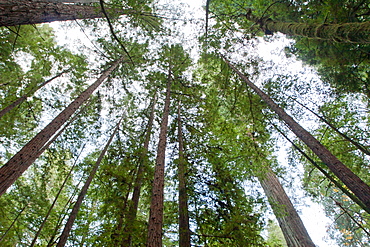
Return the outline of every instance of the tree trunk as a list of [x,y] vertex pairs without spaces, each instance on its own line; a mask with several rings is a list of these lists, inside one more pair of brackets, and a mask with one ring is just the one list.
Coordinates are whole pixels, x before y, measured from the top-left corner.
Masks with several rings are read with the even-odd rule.
[[335,42],[366,43],[370,43],[370,22],[360,22],[337,24],[317,24],[295,23],[289,23],[285,22],[275,21],[269,18],[259,18],[253,15],[250,9],[249,12],[245,15],[247,19],[260,25],[261,29],[267,34],[271,34],[274,32],[280,32],[288,35],[297,36],[301,36],[310,38],[319,39],[330,40]]
[[267,172],[258,178],[262,186],[281,228],[288,247],[299,247],[303,246],[308,247],[310,246],[315,247],[315,246],[307,232],[298,214],[275,174],[268,166]]
[[156,164],[154,177],[153,184],[149,219],[148,228],[147,247],[162,247],[162,236],[163,214],[164,192],[164,177],[165,159],[166,141],[168,125],[168,119],[170,107],[170,92],[172,80],[171,76],[172,72],[170,67],[168,74],[166,94],[165,104],[160,128],[159,141],[157,151]]
[[123,57],[114,62],[111,67],[104,72],[96,81],[83,92],[65,109],[30,141],[16,154],[4,165],[0,169],[0,196],[15,182],[17,178],[21,176],[24,171],[35,161],[38,156],[37,155],[44,145],[72,115],[90,96],[95,90],[109,75],[120,63],[123,59]]
[[81,150],[79,154],[76,158],[74,163],[69,172],[65,178],[54,199],[53,202],[49,208],[41,224],[30,245],[30,247],[33,247],[36,243],[37,239],[41,232],[56,203],[59,197],[59,196],[64,188],[65,185],[69,179],[72,173],[74,168],[77,164],[77,162],[83,150],[85,145],[81,148]]
[[224,57],[225,62],[235,71],[246,84],[248,86],[253,89],[270,108],[287,124],[296,136],[306,144],[324,163],[369,209],[370,207],[370,187],[356,175],[347,167],[340,161],[324,146],[320,142],[301,126],[268,96],[255,85],[244,75],[239,71]]
[[155,91],[151,104],[151,110],[146,131],[143,149],[140,155],[139,166],[137,171],[135,183],[130,206],[129,210],[129,214],[127,216],[127,221],[124,232],[128,235],[124,238],[122,242],[122,247],[131,246],[132,236],[133,225],[137,215],[138,208],[140,196],[141,188],[143,180],[144,172],[147,162],[148,157],[147,156],[149,146],[150,138],[152,130],[154,118],[155,108],[157,98]]
[[183,136],[181,123],[180,106],[179,102],[178,109],[178,132],[179,154],[178,169],[179,189],[178,187],[179,193],[179,247],[191,247],[190,236],[189,222],[188,207],[188,200],[186,182],[186,170],[187,170],[185,157],[184,153],[184,149]]
[[88,177],[84,185],[81,190],[76,202],[74,205],[69,217],[66,223],[63,231],[58,242],[57,247],[64,247],[71,230],[74,222],[76,218],[83,200],[91,183],[91,182],[95,175],[105,154],[106,154],[107,150],[111,143],[115,135],[119,128],[121,122],[124,116],[122,116],[115,128],[104,148],[97,160]]
[[1,110],[0,113],[0,118],[13,109],[17,106],[24,102],[24,101],[38,90],[53,80],[59,77],[68,71],[69,70],[65,70],[53,77],[41,83],[36,89],[32,89],[27,93],[24,95],[20,97],[9,105]]
[[[100,7],[96,6],[83,5],[67,4],[57,1],[45,1],[17,0],[0,0],[0,26],[13,26],[29,24],[36,24],[57,21],[63,21],[81,19],[92,19],[105,17],[101,11]],[[113,13],[117,16],[124,14],[125,10],[116,8]]]

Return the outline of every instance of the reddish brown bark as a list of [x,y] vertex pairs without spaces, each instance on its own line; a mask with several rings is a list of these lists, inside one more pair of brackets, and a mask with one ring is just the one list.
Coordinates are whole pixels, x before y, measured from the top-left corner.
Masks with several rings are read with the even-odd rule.
[[307,232],[306,228],[304,226],[302,221],[290,200],[276,176],[270,168],[267,168],[267,172],[263,175],[258,178],[270,203],[282,231],[288,247],[302,247],[300,246],[311,247],[309,246],[315,247],[315,246]]
[[83,92],[65,109],[30,141],[16,154],[4,165],[0,169],[0,195],[2,195],[23,173],[37,158],[40,154],[40,151],[48,141],[75,112],[90,96],[95,90],[109,75],[120,63],[124,58],[120,58],[113,63],[110,68],[103,72],[103,74],[90,86]]
[[179,186],[178,188],[179,192],[179,247],[191,247],[190,236],[189,220],[188,207],[188,201],[186,181],[186,170],[187,170],[185,157],[184,152],[184,146],[182,129],[180,109],[180,104],[179,102],[178,111],[178,132],[179,154],[178,172]]
[[255,85],[244,75],[238,70],[224,57],[224,61],[229,65],[231,69],[235,71],[246,84],[255,91],[268,106],[289,126],[293,133],[309,147],[324,163],[369,209],[370,207],[370,186],[363,181],[339,160],[324,146],[320,142],[301,126],[279,106],[266,94]]
[[164,189],[164,179],[165,159],[166,141],[168,125],[168,119],[170,107],[170,92],[172,80],[171,77],[171,69],[169,69],[168,76],[166,94],[165,104],[161,123],[160,128],[159,141],[157,151],[156,164],[154,177],[152,191],[148,228],[147,247],[162,247],[162,237],[163,215]]
[[147,156],[149,146],[150,138],[152,130],[156,103],[157,98],[155,91],[151,104],[151,110],[150,115],[148,121],[145,137],[142,153],[140,155],[139,166],[137,172],[130,206],[129,210],[129,214],[127,216],[127,221],[126,226],[124,231],[127,235],[122,242],[122,247],[131,246],[132,236],[132,232],[135,219],[136,219],[139,202],[141,189],[143,180],[144,172],[147,162],[148,157]]
[[108,148],[110,145],[114,137],[118,130],[123,117],[119,120],[119,121],[110,137],[103,150],[100,154],[86,181],[80,192],[80,193],[75,203],[61,235],[58,242],[57,247],[64,247],[71,230],[78,213],[81,205],[89,187],[100,165],[102,160],[106,153]]

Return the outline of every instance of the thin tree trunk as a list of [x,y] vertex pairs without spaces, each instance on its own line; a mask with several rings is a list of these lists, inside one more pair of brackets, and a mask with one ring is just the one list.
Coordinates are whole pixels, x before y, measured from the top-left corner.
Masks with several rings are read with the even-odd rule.
[[122,117],[117,124],[114,130],[100,155],[97,160],[88,177],[84,185],[81,190],[76,202],[74,205],[69,217],[66,223],[63,231],[58,242],[57,247],[64,247],[71,230],[78,213],[81,205],[89,187],[100,165],[102,160],[106,153],[115,135],[119,128],[121,122],[124,116],[122,116]]
[[64,187],[73,171],[74,168],[77,164],[77,162],[83,150],[85,145],[81,148],[81,150],[74,163],[69,172],[65,178],[54,199],[52,204],[51,205],[39,228],[33,239],[32,244],[31,242],[30,247],[33,247],[35,244],[39,235],[41,232],[47,220],[51,213],[51,212],[55,205],[59,197],[59,196],[64,188]]
[[310,246],[315,247],[315,245],[308,234],[306,229],[302,221],[294,207],[275,174],[269,167],[265,167],[267,168],[267,172],[258,178],[262,186],[281,228],[288,247],[301,247],[303,246],[308,247]]
[[325,123],[336,132],[346,140],[353,144],[356,147],[362,152],[367,155],[370,155],[370,151],[368,150],[359,143],[349,137],[345,134],[340,131],[332,124],[322,116],[321,116],[306,106],[302,104],[296,100],[293,100],[309,111]]
[[366,206],[366,207],[370,208],[370,187],[363,181],[357,176],[347,167],[340,161],[324,146],[315,138],[307,131],[301,126],[290,116],[280,107],[267,95],[256,86],[244,75],[239,71],[224,57],[225,62],[235,71],[246,84],[248,86],[253,89],[270,108],[285,122],[296,135],[299,139],[303,141],[324,163]]
[[0,195],[2,195],[22,174],[36,159],[39,151],[44,145],[72,115],[90,96],[95,90],[111,73],[120,63],[124,59],[122,57],[115,61],[112,66],[108,69],[90,86],[83,92],[65,109],[30,141],[16,154],[4,165],[0,169]]
[[186,181],[186,170],[187,170],[185,157],[184,152],[184,147],[181,120],[180,103],[179,101],[178,110],[178,133],[179,153],[178,170],[179,188],[178,186],[179,194],[179,247],[191,247],[190,236],[189,220],[188,207],[188,201]]
[[271,34],[274,32],[280,32],[288,35],[297,36],[301,36],[310,38],[319,39],[330,40],[335,42],[366,43],[370,43],[370,22],[359,22],[336,24],[317,24],[295,23],[291,23],[285,22],[275,21],[269,18],[259,18],[253,15],[250,9],[249,12],[244,15],[247,19],[260,25],[261,29],[267,34]]
[[155,91],[151,104],[151,110],[147,125],[145,138],[144,142],[143,149],[140,156],[139,165],[136,176],[136,180],[135,180],[133,193],[129,210],[129,214],[127,216],[127,221],[124,232],[127,234],[127,238],[125,237],[122,242],[122,247],[127,246],[131,246],[132,237],[132,233],[134,222],[136,218],[138,209],[139,202],[142,183],[143,182],[144,170],[146,166],[148,158],[147,155],[149,146],[150,138],[152,130],[154,118],[155,108],[157,97]]
[[10,230],[14,225],[25,209],[28,207],[29,203],[25,205],[17,215],[15,219],[13,220],[11,224],[5,232],[0,238],[0,244]]
[[49,79],[43,82],[35,89],[30,90],[29,92],[20,97],[9,105],[1,110],[0,113],[0,118],[17,106],[24,102],[25,100],[38,90],[50,82],[59,77],[68,71],[69,70],[65,70],[60,73]]
[[171,76],[172,72],[170,67],[168,74],[166,94],[165,104],[163,112],[162,120],[160,128],[159,140],[157,152],[155,172],[154,176],[150,209],[149,221],[148,226],[148,230],[147,247],[162,247],[162,236],[163,214],[164,192],[164,177],[165,159],[166,141],[168,126],[168,119],[170,107],[170,92],[172,80]]
[[86,5],[65,4],[60,2],[56,2],[23,0],[0,0],[0,7],[2,11],[0,13],[0,26],[13,26],[29,24],[36,24],[57,21],[61,21],[81,19],[103,18],[103,15],[99,7]]

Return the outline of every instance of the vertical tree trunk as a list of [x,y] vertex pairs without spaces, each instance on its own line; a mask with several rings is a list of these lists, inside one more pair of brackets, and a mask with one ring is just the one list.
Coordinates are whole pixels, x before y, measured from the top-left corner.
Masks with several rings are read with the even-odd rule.
[[123,57],[114,62],[111,67],[104,72],[96,81],[83,92],[65,109],[30,141],[16,154],[4,165],[0,169],[0,196],[15,182],[17,178],[21,176],[24,171],[35,161],[39,152],[45,144],[72,115],[90,96],[95,90],[111,73],[120,63],[123,59]]
[[164,177],[165,159],[166,141],[168,125],[168,119],[170,107],[170,92],[172,80],[171,73],[171,66],[168,73],[166,96],[165,103],[160,129],[159,140],[157,152],[155,172],[154,176],[150,209],[148,228],[147,247],[162,247],[162,236],[163,214],[164,192]]
[[181,120],[180,103],[179,101],[178,110],[178,132],[179,154],[178,169],[179,189],[178,187],[179,193],[179,247],[191,247],[190,236],[189,222],[188,207],[188,200],[186,182],[186,170],[187,170],[185,157],[184,152],[184,147]]
[[[100,7],[85,5],[65,4],[61,2],[21,0],[0,0],[0,26],[12,26],[28,24],[36,24],[48,22],[82,19],[102,18],[103,16]],[[115,13],[122,14],[123,10],[115,9]]]
[[9,105],[1,110],[0,113],[0,118],[17,106],[24,102],[25,100],[38,90],[53,80],[59,77],[68,71],[69,70],[65,70],[53,77],[45,81],[38,86],[37,87],[36,89],[32,89],[27,93],[20,97]]
[[289,247],[311,247],[309,246],[315,247],[315,246],[307,232],[298,214],[284,190],[278,179],[269,166],[266,174],[258,177],[259,180],[262,186],[281,228],[288,246]]
[[83,200],[92,181],[98,169],[103,158],[115,135],[119,128],[121,122],[124,116],[122,116],[122,117],[117,124],[114,130],[100,155],[97,160],[88,177],[84,185],[81,190],[76,202],[74,205],[69,217],[66,223],[63,231],[58,242],[57,247],[64,247],[71,230],[74,222],[76,218]]
[[279,106],[266,94],[262,91],[255,85],[244,75],[239,71],[224,57],[224,60],[240,77],[249,87],[253,89],[270,108],[289,126],[293,133],[309,147],[324,163],[366,206],[366,207],[370,208],[370,186],[363,181],[339,160],[324,146],[320,142],[301,126]]
[[154,118],[155,108],[157,98],[156,95],[157,94],[155,91],[151,104],[151,110],[147,125],[143,149],[140,155],[139,166],[137,170],[136,179],[134,183],[134,188],[128,215],[127,216],[127,221],[124,232],[127,234],[124,238],[122,242],[122,247],[131,246],[133,226],[137,215],[141,189],[144,174],[144,170],[146,166],[148,158],[147,155],[149,146],[150,138],[152,130]]

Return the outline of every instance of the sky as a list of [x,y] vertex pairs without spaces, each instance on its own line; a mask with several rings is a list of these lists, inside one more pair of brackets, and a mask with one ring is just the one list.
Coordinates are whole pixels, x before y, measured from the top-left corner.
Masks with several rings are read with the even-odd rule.
[[[311,201],[303,195],[303,191],[298,184],[294,189],[287,189],[287,193],[293,198],[299,201],[299,205],[295,205],[297,208],[309,234],[316,245],[324,247],[332,247],[339,246],[327,236],[326,226],[333,223],[325,215],[321,206]],[[185,10],[189,13],[193,13],[194,22],[189,22],[183,30],[183,37],[186,37],[189,44],[195,44],[197,40],[191,40],[197,33],[201,32],[202,25],[195,20],[204,19],[205,15],[203,8],[205,4],[205,0],[177,0],[173,1],[167,0],[162,0],[159,2],[166,4],[184,4]],[[83,33],[79,27],[70,28],[66,28],[59,23],[55,22],[50,24],[56,31],[56,37],[59,44],[66,45],[73,50],[78,48],[78,43],[82,43],[94,50],[90,40],[87,37],[89,33]],[[287,60],[284,54],[284,47],[291,41],[282,36],[272,44],[264,42],[262,38],[255,51],[256,53],[267,61],[269,61],[273,64],[283,64]],[[291,73],[302,74],[309,80],[313,79],[318,80],[313,70],[304,66],[301,62],[291,58],[286,65]],[[288,164],[286,150],[289,147],[282,147],[278,154],[280,164]],[[198,51],[195,46],[191,51],[193,57],[196,57]],[[299,169],[302,170],[301,166]]]

